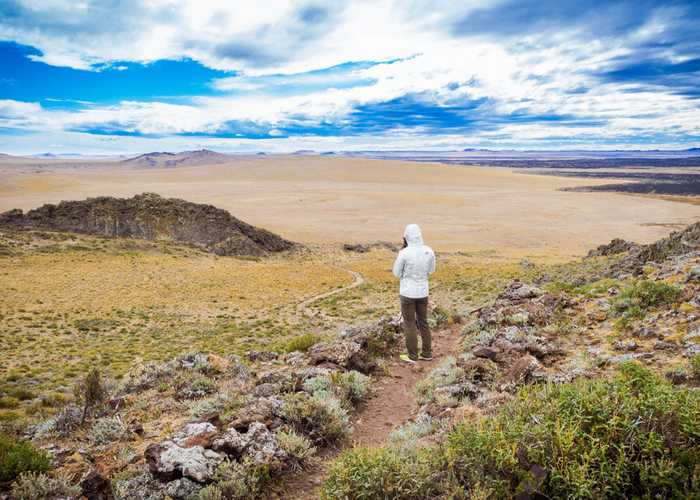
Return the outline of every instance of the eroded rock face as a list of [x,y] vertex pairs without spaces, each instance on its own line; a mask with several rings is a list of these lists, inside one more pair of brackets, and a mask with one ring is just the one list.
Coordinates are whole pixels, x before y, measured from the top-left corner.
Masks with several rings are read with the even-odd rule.
[[165,441],[161,443],[149,445],[145,452],[146,461],[153,476],[166,481],[170,481],[184,477],[203,483],[211,481],[217,466],[224,460],[224,455],[198,445],[186,448],[180,446],[173,441]]
[[82,201],[64,201],[56,205],[48,204],[25,213],[20,210],[13,210],[0,214],[0,225],[30,228],[59,230],[112,237],[135,238],[150,240],[167,240],[194,244],[208,251],[223,255],[235,255],[258,256],[271,252],[280,252],[293,248],[294,244],[269,231],[247,224],[234,217],[228,212],[210,205],[198,204],[171,198],[164,198],[152,193],[146,193],[126,199],[107,197],[90,198]]

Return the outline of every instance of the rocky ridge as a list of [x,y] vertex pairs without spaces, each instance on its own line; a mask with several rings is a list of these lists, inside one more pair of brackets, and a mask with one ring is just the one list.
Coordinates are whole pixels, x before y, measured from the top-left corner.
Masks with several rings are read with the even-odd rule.
[[88,198],[82,201],[63,201],[56,205],[50,204],[26,212],[16,209],[0,214],[0,226],[17,228],[57,230],[119,238],[135,238],[149,240],[168,240],[195,245],[207,251],[222,255],[257,256],[293,249],[294,244],[273,233],[246,223],[236,218],[226,211],[210,205],[193,203],[173,198],[165,198],[153,193],[146,193],[126,199],[109,197]]

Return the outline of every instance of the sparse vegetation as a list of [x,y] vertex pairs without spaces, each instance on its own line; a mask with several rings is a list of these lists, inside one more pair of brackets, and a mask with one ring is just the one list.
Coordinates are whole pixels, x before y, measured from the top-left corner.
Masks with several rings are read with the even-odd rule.
[[38,500],[75,498],[81,495],[81,489],[79,486],[70,484],[67,479],[60,477],[52,477],[42,473],[35,473],[30,472],[22,474],[13,484],[11,492],[14,499],[21,500]]

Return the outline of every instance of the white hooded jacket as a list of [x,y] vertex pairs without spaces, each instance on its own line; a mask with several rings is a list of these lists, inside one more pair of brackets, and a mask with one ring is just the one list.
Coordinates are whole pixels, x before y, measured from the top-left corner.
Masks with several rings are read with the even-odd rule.
[[409,298],[423,298],[429,296],[429,287],[428,278],[435,270],[435,254],[429,246],[424,245],[420,228],[415,224],[410,224],[405,228],[404,236],[408,246],[400,251],[393,266],[393,274],[400,279],[400,295]]

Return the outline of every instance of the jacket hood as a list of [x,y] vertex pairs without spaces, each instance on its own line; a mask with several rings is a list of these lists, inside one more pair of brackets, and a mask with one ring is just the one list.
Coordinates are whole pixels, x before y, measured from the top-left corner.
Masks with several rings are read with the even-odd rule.
[[404,236],[408,244],[413,246],[422,245],[423,241],[422,235],[420,227],[416,224],[410,224],[405,227]]

